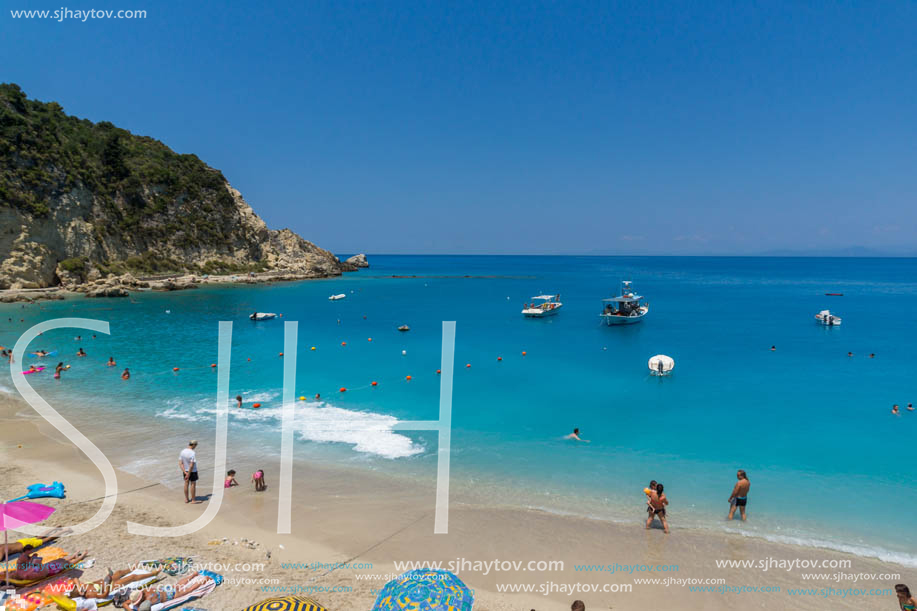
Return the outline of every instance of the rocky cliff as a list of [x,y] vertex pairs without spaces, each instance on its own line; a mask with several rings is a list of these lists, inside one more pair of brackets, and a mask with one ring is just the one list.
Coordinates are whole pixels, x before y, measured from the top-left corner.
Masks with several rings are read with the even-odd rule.
[[179,155],[155,139],[137,136],[106,122],[95,123],[66,115],[60,105],[29,100],[17,85],[1,84],[0,89],[0,288],[37,288],[55,286],[76,286],[130,273],[136,276],[171,274],[258,274],[288,279],[332,276],[357,268],[287,229],[271,231],[220,173],[193,155]]

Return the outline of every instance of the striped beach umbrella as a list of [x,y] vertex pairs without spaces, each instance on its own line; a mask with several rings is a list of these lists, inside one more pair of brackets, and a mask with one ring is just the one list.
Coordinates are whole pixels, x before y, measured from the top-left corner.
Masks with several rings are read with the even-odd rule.
[[371,611],[471,611],[473,607],[473,592],[456,576],[449,571],[428,569],[419,569],[404,573],[396,579],[387,583],[378,596]]
[[292,595],[267,599],[246,608],[244,611],[328,611],[325,608],[311,599],[299,596]]

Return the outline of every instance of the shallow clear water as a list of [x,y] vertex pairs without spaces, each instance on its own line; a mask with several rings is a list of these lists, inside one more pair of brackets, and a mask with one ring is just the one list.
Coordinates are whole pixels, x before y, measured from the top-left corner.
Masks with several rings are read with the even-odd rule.
[[[452,475],[455,490],[490,501],[630,522],[642,518],[642,489],[651,478],[665,483],[674,525],[735,530],[771,538],[849,549],[917,565],[917,520],[908,509],[917,505],[913,458],[917,412],[893,417],[889,409],[915,400],[914,347],[917,343],[917,259],[874,259],[375,256],[370,269],[330,280],[268,286],[212,287],[177,293],[135,293],[130,300],[70,300],[27,307],[1,307],[0,344],[8,346],[32,323],[59,316],[80,316],[111,321],[111,336],[91,339],[88,332],[49,331],[30,348],[58,349],[71,368],[60,382],[43,373],[28,379],[73,421],[99,427],[100,412],[113,438],[150,448],[167,438],[212,436],[218,320],[234,321],[230,394],[263,404],[260,410],[233,411],[230,423],[231,457],[241,463],[278,446],[284,320],[299,320],[298,394],[323,399],[298,404],[297,454],[308,459],[349,463],[429,479],[435,464],[435,435],[428,433],[327,429],[320,421],[435,419],[438,411],[441,321],[457,320]],[[615,293],[625,278],[650,301],[651,312],[642,324],[612,329],[599,325],[600,300]],[[737,467],[747,469],[752,483],[747,526],[723,522]],[[521,305],[542,292],[561,292],[564,307],[557,316],[543,320],[522,319]],[[150,478],[175,466],[138,450],[139,459],[118,465]],[[676,360],[675,374],[664,381],[647,375],[647,358],[661,352]],[[842,327],[827,329],[814,324],[813,314],[826,307],[843,317]],[[283,313],[283,319],[252,324],[246,316],[254,310]],[[576,425],[590,444],[561,440]],[[124,365],[134,373],[129,383],[118,379]],[[347,293],[346,300],[327,301],[332,293]],[[115,356],[119,367],[104,367],[108,356]],[[10,389],[9,373],[1,374],[0,383]],[[81,345],[90,356],[72,356]],[[409,323],[409,334],[395,329]]]

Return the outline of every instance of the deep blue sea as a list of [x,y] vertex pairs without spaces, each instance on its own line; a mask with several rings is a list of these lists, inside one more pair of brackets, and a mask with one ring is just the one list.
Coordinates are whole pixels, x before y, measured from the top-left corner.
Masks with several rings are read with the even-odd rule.
[[[218,320],[234,321],[230,395],[244,396],[247,409],[233,410],[230,422],[231,459],[242,463],[278,450],[282,377],[283,321],[299,321],[297,393],[311,398],[298,404],[297,456],[309,460],[343,463],[430,481],[435,467],[436,439],[434,433],[353,430],[320,422],[375,419],[381,424],[438,417],[441,321],[456,320],[452,489],[495,504],[528,507],[633,523],[644,517],[642,489],[651,478],[665,483],[673,527],[729,530],[781,541],[833,547],[917,566],[917,485],[914,456],[917,416],[903,407],[917,399],[917,259],[373,256],[371,268],[336,279],[275,285],[212,287],[173,293],[136,292],[130,299],[72,299],[33,306],[8,305],[0,307],[0,344],[9,347],[30,324],[63,315],[110,320],[112,335],[90,338],[91,332],[47,332],[30,347],[57,350],[70,368],[58,382],[47,372],[28,378],[67,418],[137,446],[136,456],[115,465],[152,479],[174,477],[174,456],[160,460],[153,449],[165,442],[179,448],[189,435],[212,440]],[[630,280],[651,305],[650,315],[639,325],[609,328],[598,324],[602,298],[617,294],[621,280]],[[737,467],[746,469],[752,482],[748,524],[724,521]],[[519,312],[532,295],[560,292],[564,306],[558,316],[541,320],[524,319]],[[648,375],[647,359],[661,352],[676,360],[673,376],[662,380]],[[844,318],[839,328],[816,325],[813,314],[827,308]],[[283,313],[283,319],[253,324],[246,316],[253,311]],[[562,439],[576,426],[589,444]],[[125,365],[134,373],[129,383],[118,378]],[[2,373],[0,383],[10,392],[9,372]],[[901,404],[902,416],[890,415],[892,403]],[[334,293],[346,293],[346,300],[328,301]],[[111,355],[119,366],[104,366]],[[89,356],[74,357],[81,346]]]

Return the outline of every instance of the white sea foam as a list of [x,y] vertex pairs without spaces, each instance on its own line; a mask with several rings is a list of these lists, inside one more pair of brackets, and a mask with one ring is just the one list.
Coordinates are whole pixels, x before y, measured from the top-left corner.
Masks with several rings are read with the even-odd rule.
[[[296,401],[294,429],[299,439],[322,443],[342,443],[351,445],[356,452],[391,459],[413,456],[424,452],[424,446],[416,443],[409,437],[392,429],[399,422],[397,418],[382,414],[338,408],[323,402],[304,402]],[[242,393],[243,399],[248,405],[255,402],[263,404],[259,409],[246,408],[238,409],[232,400],[230,410],[230,428],[233,422],[260,424],[273,428],[279,428],[282,418],[282,403],[277,392]],[[167,408],[157,413],[157,417],[192,422],[213,421],[216,411],[213,401],[208,399],[189,401],[167,400]]]
[[322,404],[311,403],[297,409],[296,428],[301,439],[319,442],[338,442],[352,444],[354,451],[376,455],[391,459],[413,456],[424,452],[423,447],[415,443],[408,437],[392,430],[398,419],[391,416],[365,412],[352,411]]

